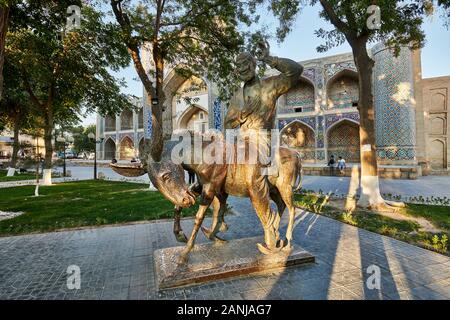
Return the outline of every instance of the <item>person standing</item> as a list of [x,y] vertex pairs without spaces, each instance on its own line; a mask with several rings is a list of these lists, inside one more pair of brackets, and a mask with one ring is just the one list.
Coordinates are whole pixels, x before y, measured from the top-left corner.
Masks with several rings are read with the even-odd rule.
[[196,177],[195,172],[193,171],[188,171],[189,183],[190,185],[195,183]]

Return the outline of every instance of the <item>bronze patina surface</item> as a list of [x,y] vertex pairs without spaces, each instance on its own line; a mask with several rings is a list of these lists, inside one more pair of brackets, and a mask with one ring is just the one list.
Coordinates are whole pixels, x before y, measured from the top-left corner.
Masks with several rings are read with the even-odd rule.
[[155,271],[157,278],[157,285],[159,290],[191,285],[227,278],[252,274],[259,274],[298,265],[315,262],[315,257],[305,250],[298,246],[289,251],[283,251],[270,255],[265,255],[255,250],[256,244],[264,240],[262,237],[247,238],[234,240],[225,243],[215,243],[201,244],[194,247],[190,254],[190,258],[187,264],[181,265],[178,263],[179,255],[184,249],[184,246],[161,249],[154,251]]
[[[209,240],[223,242],[216,234],[228,230],[223,218],[226,208],[226,202],[229,195],[249,197],[264,230],[264,241],[257,246],[262,253],[269,255],[291,248],[295,214],[292,194],[301,187],[301,157],[297,151],[281,147],[276,143],[272,146],[271,130],[275,128],[276,102],[279,97],[300,84],[300,78],[304,67],[290,59],[270,56],[268,44],[262,41],[256,57],[280,73],[276,75],[261,79],[256,74],[256,59],[249,53],[241,53],[236,60],[237,71],[243,84],[234,94],[225,117],[225,128],[238,134],[245,142],[243,148],[233,142],[225,143],[217,155],[238,148],[243,149],[242,154],[250,154],[251,148],[256,149],[257,161],[250,163],[236,161],[235,157],[229,161],[210,162],[186,160],[174,163],[172,157],[172,150],[177,141],[164,142],[163,152],[159,160],[155,161],[150,154],[147,163],[147,171],[151,182],[165,197],[175,205],[175,214],[174,233],[179,241],[188,241],[183,251],[179,251],[179,264],[186,263],[190,252],[193,248],[199,230],[203,231]],[[184,236],[179,221],[182,208],[190,207],[195,204],[197,195],[199,198],[199,209],[196,215],[193,229],[189,237]],[[279,220],[287,207],[289,214],[289,221],[285,240],[279,236]],[[210,229],[202,228],[207,208],[213,206],[213,222]],[[185,170],[195,173],[197,177],[197,185],[189,187],[185,181]],[[199,148],[189,148],[202,157],[210,142],[201,141]],[[262,161],[268,154],[271,149],[273,171],[267,175],[268,162]],[[129,175],[141,173],[140,169],[135,168],[125,173]],[[277,204],[277,211],[270,208],[271,199]],[[115,171],[120,172],[121,168],[115,167]]]

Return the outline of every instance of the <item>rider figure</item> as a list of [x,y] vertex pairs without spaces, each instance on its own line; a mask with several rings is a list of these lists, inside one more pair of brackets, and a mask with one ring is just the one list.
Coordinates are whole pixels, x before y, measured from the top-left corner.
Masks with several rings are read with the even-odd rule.
[[[267,42],[260,42],[257,58],[280,72],[279,75],[261,79],[256,75],[256,59],[249,53],[240,53],[236,60],[236,64],[240,79],[244,82],[244,86],[236,91],[231,101],[225,119],[225,129],[239,129],[239,134],[246,136],[246,146],[258,146],[258,155],[268,155],[271,148],[271,142],[270,130],[275,129],[276,107],[276,101],[281,95],[285,94],[291,89],[299,85],[303,67],[299,64],[289,59],[269,56],[269,48]],[[266,245],[269,250],[273,250],[277,244],[276,234],[278,230],[279,216],[270,209],[269,186],[266,174],[262,173],[263,163],[259,162],[260,158],[256,164],[252,164],[229,166],[229,173],[227,177],[226,189],[229,194],[244,196],[243,190],[248,190],[248,194],[264,228]],[[254,130],[263,132],[256,135],[247,133]]]

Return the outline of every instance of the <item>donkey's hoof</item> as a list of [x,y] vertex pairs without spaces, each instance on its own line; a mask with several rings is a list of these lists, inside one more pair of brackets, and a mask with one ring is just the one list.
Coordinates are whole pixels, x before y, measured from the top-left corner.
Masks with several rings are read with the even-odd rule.
[[287,242],[285,246],[282,249],[282,251],[287,252],[291,252],[293,249],[293,247],[290,242]]
[[188,255],[186,254],[181,254],[178,259],[177,263],[179,267],[181,267],[186,266],[186,265],[188,261]]
[[228,227],[229,228],[227,224],[228,223],[222,222],[219,230],[220,232],[224,232],[228,231]]
[[283,250],[283,246],[284,244],[283,240],[280,240],[277,247],[272,248],[268,248],[265,244],[262,244],[258,243],[257,246],[260,252],[266,255],[270,255],[278,253]]
[[203,227],[201,227],[202,232],[203,232],[206,237],[207,238],[212,241],[223,243],[227,242],[227,241],[221,238],[214,234],[213,233],[210,229]]
[[186,243],[187,243],[187,239],[188,240],[185,234],[181,231],[177,232],[179,233],[175,233],[175,235],[177,242]]
[[215,241],[217,243],[227,243],[228,241],[216,235],[217,236],[215,236],[211,239],[209,240]]
[[211,229],[207,228],[202,226],[201,229],[203,233],[206,237],[207,238],[211,240],[212,240],[211,237],[212,233]]

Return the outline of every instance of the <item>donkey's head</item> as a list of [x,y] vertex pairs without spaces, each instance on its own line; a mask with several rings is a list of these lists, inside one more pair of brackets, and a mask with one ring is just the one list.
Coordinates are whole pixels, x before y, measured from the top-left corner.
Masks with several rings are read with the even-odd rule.
[[155,187],[161,192],[164,197],[175,205],[185,208],[195,204],[195,195],[190,191],[185,179],[185,171],[181,164],[177,164],[172,161],[171,156],[173,147],[177,144],[173,141],[165,141],[161,157],[159,161],[154,160],[151,154],[148,154],[147,163],[147,170],[150,180]]

